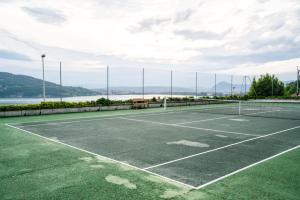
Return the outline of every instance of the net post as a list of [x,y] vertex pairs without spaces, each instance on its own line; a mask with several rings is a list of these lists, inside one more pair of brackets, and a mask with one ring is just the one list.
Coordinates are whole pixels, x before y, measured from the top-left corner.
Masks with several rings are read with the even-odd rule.
[[164,109],[165,111],[167,107],[166,102],[166,95],[164,98]]
[[241,115],[241,101],[239,101],[238,110],[238,115]]

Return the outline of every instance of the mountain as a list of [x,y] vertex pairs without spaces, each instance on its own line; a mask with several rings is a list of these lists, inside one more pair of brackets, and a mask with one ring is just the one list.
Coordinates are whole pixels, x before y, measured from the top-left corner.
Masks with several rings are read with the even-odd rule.
[[295,80],[290,80],[288,81],[283,81],[284,84],[287,85],[291,83],[297,81]]
[[[17,97],[29,98],[42,97],[42,80],[28,76],[22,75],[16,75],[9,73],[4,72],[0,72],[0,98],[19,98]],[[83,96],[88,96],[100,94],[98,92],[90,90],[85,88],[80,87],[62,86],[62,97]],[[46,89],[46,97],[60,97],[60,86],[54,83],[46,81],[45,83]]]
[[[230,94],[231,90],[231,83],[230,83],[223,81],[224,82],[220,82],[216,85],[217,91],[218,93],[229,94]],[[232,85],[233,89],[233,92],[236,94],[242,92],[244,92],[244,87],[246,87],[241,84],[234,84]],[[249,91],[250,85],[248,82],[246,89],[248,91]],[[211,88],[211,91],[214,91],[215,87],[215,86]]]
[[[119,87],[111,87],[110,90],[110,94],[141,94],[142,92],[142,88],[140,87],[121,86]],[[145,86],[144,90],[145,94],[169,94],[171,89],[170,87],[162,86]],[[195,88],[174,87],[173,87],[172,89],[174,95],[178,94],[179,95],[194,95],[195,93]],[[102,88],[100,89],[92,89],[102,94],[106,94],[106,89]],[[203,88],[198,88],[199,93],[203,91],[207,91],[207,89]]]

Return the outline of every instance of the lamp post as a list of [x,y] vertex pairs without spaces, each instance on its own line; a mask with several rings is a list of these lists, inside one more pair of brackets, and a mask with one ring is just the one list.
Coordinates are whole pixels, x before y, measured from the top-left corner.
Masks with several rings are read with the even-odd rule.
[[60,61],[60,102],[62,102],[62,65]]
[[44,74],[45,76],[44,69],[44,60],[46,56],[47,55],[43,54],[41,55],[42,63],[42,68],[43,82],[43,100],[45,103],[45,77]]

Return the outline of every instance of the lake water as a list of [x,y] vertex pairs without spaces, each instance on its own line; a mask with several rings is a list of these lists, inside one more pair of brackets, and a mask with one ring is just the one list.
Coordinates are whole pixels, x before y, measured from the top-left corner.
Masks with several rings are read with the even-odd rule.
[[[0,104],[30,104],[39,103],[43,101],[43,99],[41,98],[0,98]],[[100,98],[106,98],[106,95],[98,95],[96,96],[87,96],[69,97],[63,98],[63,101],[72,102],[90,101],[99,99]],[[108,97],[112,100],[126,100],[134,98],[142,98],[142,95],[111,95]],[[170,95],[156,94],[147,94],[146,96],[145,94],[145,99],[150,99],[154,97],[159,98],[157,97],[163,98],[164,96],[168,96]],[[60,98],[46,98],[46,101],[60,101]],[[173,97],[186,97],[183,95],[173,95]]]

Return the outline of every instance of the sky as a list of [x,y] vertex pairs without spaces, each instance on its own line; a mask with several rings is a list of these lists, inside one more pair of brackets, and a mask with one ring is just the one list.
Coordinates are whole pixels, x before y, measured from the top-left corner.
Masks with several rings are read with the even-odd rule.
[[[29,75],[41,78],[41,54],[46,54],[45,63],[46,80],[58,82],[59,62],[62,62],[64,84],[92,88],[105,87],[105,69],[108,64],[110,68],[111,84],[116,86],[137,85],[141,83],[141,69],[145,67],[146,81],[149,85],[168,85],[170,77],[170,70],[174,70],[175,82],[178,86],[192,85],[195,72],[201,73],[205,77],[213,77],[214,72],[218,74],[219,80],[225,80],[223,74],[238,76],[248,75],[252,76],[267,73],[276,74],[286,80],[294,80],[296,76],[296,66],[300,64],[300,0],[194,0],[64,0],[0,0],[0,71]],[[202,79],[203,84],[210,82]]]

